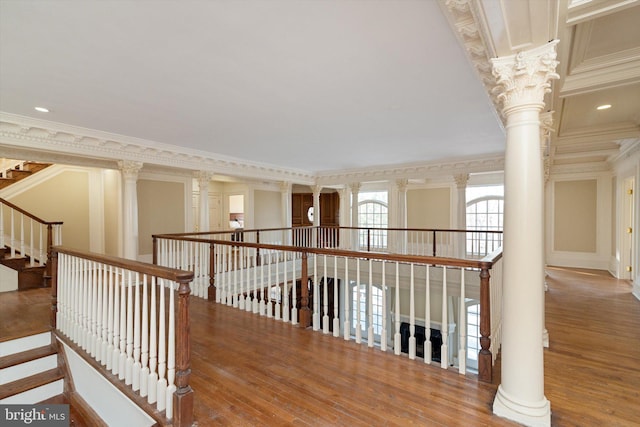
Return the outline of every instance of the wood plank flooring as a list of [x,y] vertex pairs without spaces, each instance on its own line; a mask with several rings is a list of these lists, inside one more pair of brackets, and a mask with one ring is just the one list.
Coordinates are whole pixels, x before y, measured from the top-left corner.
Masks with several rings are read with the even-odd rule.
[[[270,425],[347,426],[421,425],[434,426],[506,426],[514,424],[491,414],[491,407],[497,386],[480,383],[473,377],[462,377],[456,373],[360,345],[224,306],[194,298],[191,300],[192,362],[191,384],[195,392],[195,416],[199,426],[219,425],[240,426]],[[546,303],[546,325],[550,335],[550,348],[545,351],[545,395],[551,402],[552,426],[640,426],[640,302],[632,296],[629,282],[612,279],[606,272],[553,268],[548,268]],[[43,304],[44,315],[36,309],[28,311],[26,328],[48,324],[48,295],[42,289],[8,294],[28,294],[22,297],[0,293],[0,340],[21,323],[4,313],[9,306],[14,314],[25,312],[12,306],[20,303]],[[4,327],[7,317],[13,328]]]

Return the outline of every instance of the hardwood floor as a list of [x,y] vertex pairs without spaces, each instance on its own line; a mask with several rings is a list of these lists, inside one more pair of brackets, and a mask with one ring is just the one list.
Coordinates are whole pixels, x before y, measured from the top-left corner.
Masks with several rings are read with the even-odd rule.
[[[192,368],[191,384],[195,392],[195,417],[199,426],[221,425],[238,426],[270,425],[349,426],[393,425],[464,426],[507,426],[515,424],[492,415],[491,408],[497,385],[480,384],[474,377],[466,377],[415,361],[314,332],[224,306],[194,298],[191,302]],[[555,268],[548,268],[546,303],[546,325],[550,335],[550,348],[545,350],[545,395],[551,401],[552,426],[640,426],[640,302],[632,296],[629,282],[612,279],[606,272]],[[31,327],[48,324],[48,295],[42,290],[19,292],[25,296],[0,294],[0,340],[21,322],[12,317],[23,312]],[[31,305],[28,312],[14,306],[25,304]]]
[[550,338],[550,347],[545,352],[545,390],[547,399],[551,402],[552,424],[560,426],[640,426],[640,302],[631,293],[631,284],[627,281],[614,279],[605,272],[593,270],[572,270],[560,268],[548,268],[546,303],[546,324]]

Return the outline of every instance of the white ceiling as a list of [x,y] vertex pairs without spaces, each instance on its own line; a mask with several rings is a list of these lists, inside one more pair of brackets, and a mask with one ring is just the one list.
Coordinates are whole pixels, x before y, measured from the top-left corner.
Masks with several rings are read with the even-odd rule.
[[[98,130],[281,167],[317,172],[430,161],[503,152],[504,132],[493,105],[437,1],[259,1],[0,1],[0,111]],[[33,110],[36,105],[52,109],[46,116]]]

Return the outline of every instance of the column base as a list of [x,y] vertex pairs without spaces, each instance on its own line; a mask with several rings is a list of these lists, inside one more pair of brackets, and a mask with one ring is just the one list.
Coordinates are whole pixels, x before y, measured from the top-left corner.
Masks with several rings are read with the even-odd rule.
[[502,385],[500,385],[497,392],[493,405],[493,413],[497,415],[517,422],[529,427],[550,427],[551,423],[551,417],[550,402],[545,398],[539,402],[519,402],[514,398],[510,396],[503,390]]

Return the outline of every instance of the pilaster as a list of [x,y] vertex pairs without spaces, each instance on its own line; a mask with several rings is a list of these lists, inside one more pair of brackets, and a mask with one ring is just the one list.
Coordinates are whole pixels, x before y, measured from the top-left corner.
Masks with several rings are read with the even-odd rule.
[[194,173],[194,177],[197,179],[199,188],[199,212],[198,231],[210,231],[209,204],[209,184],[214,174],[208,171],[198,171]]

